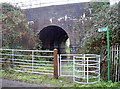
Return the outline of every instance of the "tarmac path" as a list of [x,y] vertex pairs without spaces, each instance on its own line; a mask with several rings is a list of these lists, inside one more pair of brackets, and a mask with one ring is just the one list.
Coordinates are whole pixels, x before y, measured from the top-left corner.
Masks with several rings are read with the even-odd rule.
[[0,84],[2,81],[2,87],[46,87],[44,86],[35,84],[31,84],[23,82],[10,80],[4,79],[1,81],[0,80]]

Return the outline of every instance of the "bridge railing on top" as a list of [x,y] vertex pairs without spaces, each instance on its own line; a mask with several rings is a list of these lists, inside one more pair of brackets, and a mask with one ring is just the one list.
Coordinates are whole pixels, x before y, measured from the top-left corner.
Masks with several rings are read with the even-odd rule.
[[69,0],[62,0],[52,1],[48,1],[42,0],[44,1],[38,0],[31,0],[33,1],[29,0],[24,0],[26,1],[13,2],[9,2],[13,5],[19,7],[23,9],[34,8],[38,7],[42,7],[54,5],[60,5],[67,4],[76,3],[80,3],[80,1],[76,0],[77,1]]

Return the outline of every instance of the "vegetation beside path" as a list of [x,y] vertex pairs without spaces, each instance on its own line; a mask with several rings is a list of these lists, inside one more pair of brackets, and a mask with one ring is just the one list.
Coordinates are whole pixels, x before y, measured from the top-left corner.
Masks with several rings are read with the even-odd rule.
[[7,79],[11,80],[24,82],[26,83],[42,85],[46,87],[92,87],[92,88],[93,89],[93,87],[104,87],[104,88],[109,87],[113,87],[113,88],[115,87],[117,89],[117,88],[119,89],[120,85],[120,82],[115,82],[113,83],[112,81],[106,82],[101,80],[100,82],[95,84],[89,85],[83,85],[75,83],[73,83],[72,78],[59,77],[59,79],[54,79],[53,76],[47,75],[29,74],[31,73],[22,73],[6,70],[8,71],[0,70],[2,71],[2,75],[3,79]]

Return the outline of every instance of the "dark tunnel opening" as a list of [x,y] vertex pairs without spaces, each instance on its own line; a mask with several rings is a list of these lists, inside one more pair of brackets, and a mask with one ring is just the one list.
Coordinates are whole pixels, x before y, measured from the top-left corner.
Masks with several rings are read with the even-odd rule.
[[66,46],[65,48],[66,44],[66,40],[68,39],[68,35],[67,34],[63,29],[57,26],[49,26],[44,28],[40,31],[39,36],[40,41],[41,39],[42,45],[42,49],[45,50],[47,49],[52,50],[56,48],[57,50],[58,48],[58,53],[65,53],[66,51]]

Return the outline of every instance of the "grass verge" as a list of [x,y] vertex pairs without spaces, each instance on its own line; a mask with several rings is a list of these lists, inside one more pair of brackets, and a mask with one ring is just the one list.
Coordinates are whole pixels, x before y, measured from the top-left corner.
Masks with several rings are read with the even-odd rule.
[[71,80],[66,79],[68,78],[61,77],[58,79],[54,79],[52,75],[51,76],[49,75],[42,75],[27,73],[23,73],[19,72],[9,71],[8,70],[6,71],[2,70],[2,78],[5,79],[14,80],[23,82],[35,84],[39,84],[47,87],[65,87],[63,86],[67,87],[71,85],[73,85],[73,81]]
[[65,87],[92,87],[92,88],[93,89],[93,87],[102,87],[106,88],[107,87],[112,87],[116,89],[120,89],[120,82],[114,82],[114,83],[111,81],[107,82],[103,81],[100,81],[99,83],[88,85],[83,85],[75,83],[73,83],[72,79],[67,78],[63,77],[61,77],[58,79],[54,79],[53,76],[47,75],[29,74],[31,73],[21,73],[7,70],[7,71],[2,70],[2,78],[5,79],[13,80],[29,83],[42,85],[46,87],[62,87],[60,88]]

